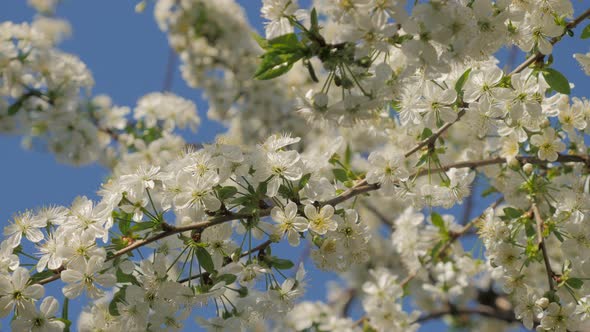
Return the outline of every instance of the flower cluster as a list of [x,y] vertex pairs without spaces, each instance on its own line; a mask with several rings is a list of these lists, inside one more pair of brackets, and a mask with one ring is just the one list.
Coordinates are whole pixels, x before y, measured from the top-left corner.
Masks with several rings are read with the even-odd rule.
[[[571,95],[573,86],[554,66],[553,48],[590,16],[590,9],[575,16],[569,0],[516,1],[500,0],[402,2],[397,0],[315,1],[310,9],[300,8],[297,1],[264,0],[261,11],[267,37],[253,36],[243,10],[232,0],[156,0],[155,19],[182,61],[181,72],[189,86],[202,89],[209,103],[208,117],[228,125],[228,131],[209,144],[188,144],[175,130],[200,125],[195,103],[169,93],[151,93],[139,98],[135,108],[115,106],[107,95],[90,97],[92,77],[80,59],[59,50],[56,44],[70,31],[66,22],[42,15],[31,24],[0,23],[0,131],[23,134],[29,146],[42,142],[62,161],[79,164],[100,160],[113,171],[100,188],[96,202],[81,195],[68,206],[49,206],[16,214],[5,228],[0,247],[0,316],[13,315],[12,329],[60,331],[69,326],[68,303],[84,297],[92,300],[78,319],[78,330],[181,330],[193,314],[198,324],[212,331],[276,329],[294,331],[416,331],[422,322],[445,317],[454,328],[507,329],[517,323],[538,331],[588,330],[590,323],[590,181],[588,135],[590,128],[590,101]],[[329,287],[327,302],[297,302],[306,290],[306,264],[337,274],[343,280]],[[526,52],[526,60],[510,72],[494,55],[505,46]],[[64,310],[59,318],[57,297],[45,296],[45,286],[60,279]],[[57,1],[30,1],[41,12],[53,13]],[[587,74],[590,70],[589,54],[573,54]],[[470,219],[483,204],[490,204],[478,217]],[[294,251],[301,254],[300,263],[292,261]]]

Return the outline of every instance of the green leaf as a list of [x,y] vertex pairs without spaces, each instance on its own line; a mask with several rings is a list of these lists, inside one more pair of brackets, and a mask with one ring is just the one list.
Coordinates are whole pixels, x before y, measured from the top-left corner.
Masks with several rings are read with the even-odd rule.
[[224,281],[226,285],[229,285],[236,281],[237,277],[236,275],[230,274],[224,274],[213,278],[217,281]]
[[418,161],[415,165],[415,167],[418,167],[426,163],[430,155],[428,152],[426,152],[422,154]]
[[311,177],[311,173],[306,173],[308,174],[304,174],[299,181],[298,186],[301,189],[305,187]]
[[586,39],[590,38],[590,24],[583,29],[583,30],[580,37],[582,38],[580,39]]
[[268,187],[268,182],[266,181],[262,181],[258,186],[256,191],[257,195],[257,196],[262,198],[266,195]]
[[275,78],[280,76],[288,72],[292,68],[294,61],[290,62],[282,62],[275,65],[264,70],[260,70],[255,73],[255,78],[259,80],[267,80]]
[[422,140],[424,140],[428,138],[433,134],[431,130],[432,129],[426,128],[425,127],[420,136],[421,141]]
[[463,73],[457,81],[455,85],[455,89],[457,93],[460,93],[462,90],[468,78],[470,73],[473,70],[470,68]]
[[341,182],[345,182],[349,179],[347,173],[347,171],[342,169],[332,169],[334,176],[337,180]]
[[208,272],[211,273],[215,272],[215,269],[213,261],[211,256],[208,251],[204,248],[200,247],[197,247],[195,252],[200,265],[201,266]]
[[286,186],[281,184],[278,190],[278,193],[282,195],[283,197],[288,198],[292,197],[293,196],[293,192]]
[[311,28],[311,32],[318,32],[319,30],[319,25],[317,12],[315,8],[315,6],[311,11],[310,16]]
[[116,277],[117,283],[130,283],[135,285],[139,285],[140,284],[138,280],[131,274],[125,274],[119,267],[116,272]]
[[270,265],[275,268],[281,270],[286,270],[292,268],[295,264],[291,261],[286,259],[282,259],[275,257],[271,257],[269,264]]
[[432,212],[431,217],[432,224],[438,228],[439,228],[440,231],[444,233],[447,233],[446,225],[441,215],[435,212]]
[[345,149],[344,162],[344,166],[345,164],[348,168],[351,164],[352,158],[352,151],[350,145],[351,144],[347,144],[346,151]]
[[560,242],[564,242],[564,239],[562,235],[559,231],[554,231],[553,233],[557,238]]
[[118,222],[118,226],[121,233],[121,234],[126,235],[128,234],[131,224],[131,220],[119,214],[114,211],[113,213],[113,217],[116,217]]
[[295,33],[290,33],[267,41],[268,45],[264,48],[268,51],[262,56],[261,64],[253,76],[257,79],[262,80],[272,79],[279,76],[289,71],[294,63],[304,57],[305,51],[305,46],[300,43]]
[[238,191],[237,188],[236,188],[232,186],[225,186],[219,189],[218,188],[218,193],[219,199],[223,201],[234,196]]
[[137,232],[152,228],[154,227],[154,223],[150,221],[145,221],[143,222],[139,222],[137,223],[133,226],[130,229],[131,232]]
[[491,186],[489,187],[483,191],[481,195],[482,197],[486,197],[494,193],[498,192],[498,191],[495,187]]
[[560,93],[566,94],[570,95],[571,91],[568,80],[563,74],[556,70],[551,68],[547,68],[543,70],[543,76],[551,88],[556,91]]
[[524,213],[524,211],[510,207],[507,207],[503,209],[505,215],[510,218],[512,219],[516,219],[523,215]]
[[41,272],[33,274],[30,278],[31,283],[35,283],[43,279],[51,277],[55,275],[55,272],[52,270],[46,270]]
[[253,32],[252,35],[253,38],[258,44],[262,49],[267,49],[269,45],[267,40],[255,32]]
[[295,33],[290,33],[288,34],[282,35],[272,39],[268,40],[269,49],[287,52],[297,51],[301,45]]
[[434,258],[438,256],[439,252],[443,245],[443,241],[438,241],[435,246],[431,249],[430,254],[431,257]]
[[20,99],[16,101],[11,105],[9,106],[8,111],[8,115],[12,116],[13,115],[14,115],[19,111],[22,106],[24,102],[24,100],[22,99]]
[[243,205],[243,204],[251,201],[251,197],[249,196],[243,196],[236,198],[231,201],[230,204],[235,205]]
[[536,235],[536,230],[532,223],[526,223],[525,228],[525,233],[528,238],[532,237]]
[[566,284],[572,288],[576,289],[580,289],[583,285],[584,283],[581,279],[575,278],[568,278],[566,282]]
[[123,286],[120,290],[116,292],[114,296],[109,305],[109,313],[113,316],[119,316],[120,314],[117,307],[117,303],[122,302],[126,299],[125,298],[126,290],[127,286]]

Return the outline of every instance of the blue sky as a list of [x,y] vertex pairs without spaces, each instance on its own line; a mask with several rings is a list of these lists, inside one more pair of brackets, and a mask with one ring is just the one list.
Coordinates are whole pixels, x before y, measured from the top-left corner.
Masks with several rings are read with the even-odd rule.
[[[93,94],[108,94],[117,105],[134,106],[138,98],[148,93],[161,90],[163,83],[169,51],[165,35],[158,30],[150,7],[142,14],[135,14],[134,9],[136,1],[106,0],[97,1],[65,0],[58,10],[58,16],[68,19],[73,28],[73,36],[62,44],[60,48],[77,55],[84,61],[93,73],[96,83]],[[101,166],[95,165],[76,167],[58,164],[50,153],[39,151],[28,151],[20,148],[20,137],[0,135],[0,150],[3,156],[0,171],[0,222],[5,224],[15,212],[50,204],[69,205],[76,196],[83,195],[96,198],[95,193],[107,173]],[[590,50],[589,41],[582,41],[577,37],[567,38],[556,47],[554,67],[561,71],[577,86],[572,93],[579,96],[588,95],[589,79],[581,71],[571,54],[575,52],[586,52]],[[26,0],[1,0],[0,5],[0,21],[10,20],[16,22],[30,21],[34,13],[26,4]],[[200,92],[187,87],[176,68],[172,88],[174,93],[197,102],[201,118],[205,120],[207,107],[200,97]],[[216,123],[204,121],[191,141],[202,142],[210,141],[224,129]],[[320,299],[325,297],[324,283],[330,275],[313,273],[307,298]],[[260,1],[242,0],[240,4],[245,5],[250,22],[261,32],[262,23],[259,15]],[[73,302],[72,317],[81,308],[82,300]],[[426,326],[423,331],[443,330],[440,324]],[[480,208],[486,203],[477,201],[473,214],[478,214]],[[577,12],[582,10],[583,1],[575,1]],[[505,51],[498,56],[505,60]],[[4,320],[3,326],[8,326]]]

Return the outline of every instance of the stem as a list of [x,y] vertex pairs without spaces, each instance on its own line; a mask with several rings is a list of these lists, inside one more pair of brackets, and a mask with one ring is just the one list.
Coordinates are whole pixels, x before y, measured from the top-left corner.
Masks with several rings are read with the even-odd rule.
[[[62,311],[62,318],[66,320],[68,320],[69,304],[69,298],[68,298],[64,296],[64,299]],[[69,332],[70,330],[69,326],[67,323],[64,330],[64,332]]]
[[[567,30],[570,30],[574,28],[587,18],[590,17],[590,9],[587,9],[586,11],[572,21],[567,24],[562,35],[551,39],[550,42],[553,45],[560,41],[562,37],[566,34]],[[510,75],[520,72],[532,64],[543,59],[545,55],[539,52],[537,52],[522,63],[509,74]]]
[[480,305],[473,308],[451,308],[451,307],[444,309],[433,311],[423,316],[418,318],[415,322],[420,323],[428,321],[433,319],[437,319],[447,315],[457,316],[466,315],[478,315],[486,317],[501,320],[510,323],[514,323],[519,322],[516,318],[512,312],[506,311],[502,311],[498,309],[485,305]]
[[534,204],[533,202],[532,209],[536,222],[536,229],[538,240],[538,246],[542,253],[547,275],[549,287],[551,291],[555,291],[555,286],[553,281],[554,273],[551,267],[546,246],[543,235],[543,229],[544,223],[542,219],[538,208],[535,202]]
[[[248,256],[250,253],[255,252],[259,252],[265,250],[269,245],[273,243],[273,241],[269,240],[268,240],[255,247],[250,251],[245,252],[240,255],[240,259],[241,258]],[[178,280],[177,282],[182,284],[183,283],[193,279],[199,278],[202,276],[207,276],[210,274],[207,272],[204,273],[196,275],[190,275],[193,273],[189,273],[189,276],[185,278]]]

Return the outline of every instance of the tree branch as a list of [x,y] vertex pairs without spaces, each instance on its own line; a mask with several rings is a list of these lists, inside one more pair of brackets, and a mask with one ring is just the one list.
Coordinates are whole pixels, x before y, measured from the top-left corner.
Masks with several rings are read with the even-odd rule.
[[475,307],[455,308],[448,308],[430,312],[423,316],[418,318],[415,322],[418,323],[422,323],[431,320],[441,318],[447,315],[457,316],[466,315],[478,315],[486,317],[504,321],[510,323],[519,323],[519,322],[511,311],[502,311],[492,307],[485,305],[479,305]]
[[536,203],[533,203],[532,208],[533,213],[536,221],[536,227],[538,246],[542,253],[547,275],[548,283],[549,287],[551,291],[555,291],[555,286],[553,281],[554,273],[549,260],[548,253],[545,243],[543,235],[543,231],[544,223]]
[[[565,29],[561,36],[552,38],[549,42],[553,45],[560,41],[563,36],[567,33],[567,31],[572,29],[576,27],[583,21],[590,16],[590,9],[588,9],[576,18],[567,24]],[[508,75],[511,75],[520,72],[532,64],[543,59],[546,55],[539,52],[538,52],[527,59],[516,68]]]
[[[226,222],[251,217],[253,216],[250,214],[229,213],[225,215],[214,217],[208,220],[187,225],[181,226],[174,226],[166,223],[167,230],[148,238],[137,241],[108,257],[107,261],[123,255],[143,246],[169,236],[179,233],[195,230],[202,231],[209,227]],[[329,205],[333,206],[348,200],[362,194],[380,189],[380,184],[368,184],[366,180],[362,180],[356,185],[338,196],[324,202],[319,202],[320,206]],[[473,168],[496,164],[506,163],[506,158],[497,157],[499,158],[483,159],[485,160],[460,162],[429,170],[430,174],[446,171],[452,168]],[[583,162],[590,165],[590,156],[586,155],[559,155],[556,162]],[[515,158],[522,162],[526,162],[534,164],[544,164],[549,162],[533,156],[520,156]],[[60,278],[60,274],[63,269],[56,269],[56,275],[41,280],[36,283],[43,284],[51,282]],[[259,211],[257,215],[261,217],[270,215],[271,208],[267,208]],[[410,176],[420,176],[428,174],[428,170],[421,170]]]

